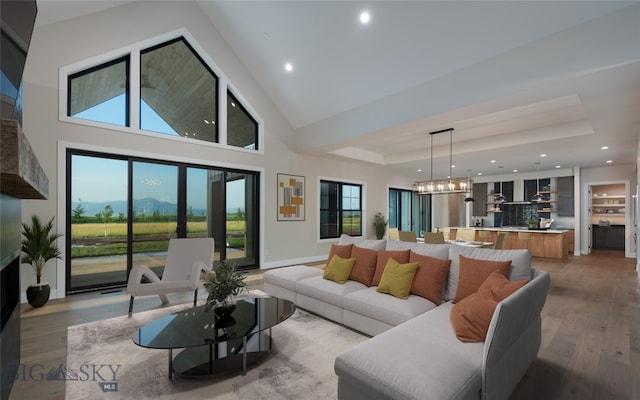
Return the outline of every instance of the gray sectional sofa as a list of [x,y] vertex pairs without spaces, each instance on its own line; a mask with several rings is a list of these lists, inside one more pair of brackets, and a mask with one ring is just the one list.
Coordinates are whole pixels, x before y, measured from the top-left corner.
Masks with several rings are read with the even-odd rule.
[[[472,248],[451,244],[438,245],[409,243],[392,240],[368,240],[342,236],[338,242],[376,250],[410,250],[416,253],[444,259],[452,259],[442,304],[438,305],[422,297],[411,295],[406,300],[377,292],[376,288],[354,281],[339,284],[323,278],[323,270],[317,267],[303,266],[284,267],[267,271],[264,276],[264,290],[269,294],[290,300],[302,308],[374,337],[338,355],[335,361],[335,371],[338,376],[338,399],[507,399],[537,354],[541,340],[541,313],[550,284],[549,273],[531,268],[531,256],[529,250],[499,250]],[[457,338],[450,321],[450,315],[458,283],[460,255],[475,259],[500,261],[511,260],[510,281],[529,279],[527,284],[499,303],[493,315],[486,340],[478,343],[463,343]]]

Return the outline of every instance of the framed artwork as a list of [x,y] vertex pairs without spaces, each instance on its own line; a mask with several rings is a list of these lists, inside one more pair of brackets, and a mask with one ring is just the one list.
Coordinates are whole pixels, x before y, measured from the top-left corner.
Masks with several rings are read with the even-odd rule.
[[302,176],[283,174],[277,173],[277,204],[278,208],[277,213],[277,221],[305,221],[305,178]]

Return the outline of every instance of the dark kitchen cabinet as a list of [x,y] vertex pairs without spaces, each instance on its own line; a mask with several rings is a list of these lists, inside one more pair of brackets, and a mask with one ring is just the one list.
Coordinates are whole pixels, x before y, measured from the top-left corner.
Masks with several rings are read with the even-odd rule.
[[487,193],[487,183],[474,183],[473,186],[473,192],[472,192],[474,200],[473,207],[473,217],[487,216],[487,212],[485,202],[486,197]]
[[557,179],[558,189],[558,216],[574,216],[574,176],[558,177]]
[[596,225],[592,225],[592,249],[625,250],[625,226],[621,225],[602,226]]

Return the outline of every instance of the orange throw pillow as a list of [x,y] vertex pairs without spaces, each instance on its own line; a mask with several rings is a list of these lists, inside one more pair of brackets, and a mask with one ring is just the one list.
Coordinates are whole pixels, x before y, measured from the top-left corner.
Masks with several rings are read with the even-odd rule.
[[378,286],[388,259],[392,258],[400,264],[405,264],[409,262],[409,256],[410,251],[409,249],[405,250],[378,250],[377,264],[371,286]]
[[462,300],[466,297],[476,292],[482,284],[489,276],[492,272],[497,271],[507,278],[510,272],[511,260],[505,261],[494,261],[468,258],[460,254],[459,259],[459,277],[457,290],[453,302],[456,303]]
[[485,341],[490,323],[498,303],[488,292],[481,293],[480,292],[469,295],[451,308],[450,319],[452,326],[458,339],[463,342],[481,342]]
[[345,259],[351,258],[351,255],[353,244],[343,245],[332,244],[327,261],[327,263],[331,261],[334,255],[338,255],[340,258]]
[[410,292],[412,294],[420,296],[429,300],[437,305],[441,305],[443,289],[445,285],[451,262],[449,259],[441,259],[424,255],[417,254],[413,252],[410,252],[409,262],[417,262],[419,266],[415,275]]
[[371,286],[376,267],[377,261],[378,251],[359,247],[354,245],[351,254],[351,258],[355,258],[356,261],[349,277],[349,280],[357,281],[367,286]]
[[499,272],[494,271],[482,284],[478,290],[478,293],[486,293],[491,295],[498,302],[500,302],[525,285],[529,280],[524,280],[512,282]]

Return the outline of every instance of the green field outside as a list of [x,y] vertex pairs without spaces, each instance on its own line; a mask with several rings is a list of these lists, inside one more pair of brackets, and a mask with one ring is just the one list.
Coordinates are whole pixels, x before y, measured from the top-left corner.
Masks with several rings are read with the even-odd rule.
[[[107,224],[99,223],[89,223],[87,224],[72,224],[72,239],[110,237],[126,237],[127,233],[127,223],[111,223]],[[134,234],[139,235],[152,235],[172,233],[176,231],[176,222],[146,222],[144,223],[134,223]],[[245,221],[227,221],[226,225],[228,233],[235,232],[245,232]],[[189,232],[193,233],[207,232],[207,221],[200,222],[188,222]]]
[[[72,224],[72,245],[90,239],[107,239],[105,243],[94,243],[82,246],[72,246],[71,253],[71,258],[107,256],[127,254],[127,244],[122,240],[127,238],[127,223],[86,223],[84,224]],[[168,248],[168,238],[158,239],[157,235],[167,235],[175,233],[176,225],[175,221],[169,222],[141,222],[134,223],[134,235],[138,237],[149,236],[149,240],[138,241],[134,242],[132,252],[137,253],[164,251]],[[244,244],[245,221],[227,221],[227,245],[232,248],[243,248]],[[187,222],[190,234],[207,233],[207,221]]]

